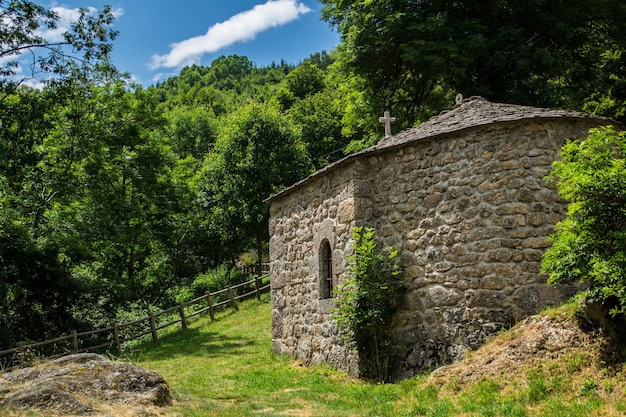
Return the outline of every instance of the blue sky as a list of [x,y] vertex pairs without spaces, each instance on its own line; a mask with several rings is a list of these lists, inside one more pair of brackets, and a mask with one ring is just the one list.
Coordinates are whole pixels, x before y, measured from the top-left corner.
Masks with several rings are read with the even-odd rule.
[[222,55],[245,55],[259,67],[283,60],[289,63],[296,64],[316,52],[333,50],[339,44],[339,35],[325,22],[320,21],[321,4],[314,0],[180,0],[176,1],[154,0],[147,1],[131,0],[58,0],[53,3],[41,4],[58,12],[62,17],[60,24],[61,28],[71,19],[74,9],[92,7],[100,9],[104,3],[113,6],[116,17],[113,27],[120,32],[115,42],[112,57],[118,70],[130,72],[136,81],[146,86],[175,75],[186,65],[193,64],[210,65],[213,60]]

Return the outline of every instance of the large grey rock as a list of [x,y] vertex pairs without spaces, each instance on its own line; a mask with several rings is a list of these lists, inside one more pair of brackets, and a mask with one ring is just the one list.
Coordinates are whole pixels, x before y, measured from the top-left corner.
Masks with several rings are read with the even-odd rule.
[[36,367],[19,369],[0,376],[0,406],[8,407],[22,410],[31,409],[61,413],[66,415],[91,413],[101,404],[126,405],[130,407],[139,406],[161,406],[171,404],[172,398],[168,384],[161,375],[133,364],[108,360],[104,356],[93,354],[77,354],[63,357]]

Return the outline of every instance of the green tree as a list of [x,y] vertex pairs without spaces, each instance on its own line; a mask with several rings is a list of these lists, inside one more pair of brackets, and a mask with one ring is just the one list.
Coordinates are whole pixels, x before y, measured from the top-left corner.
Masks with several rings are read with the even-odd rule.
[[51,120],[46,114],[54,104],[55,95],[49,90],[40,91],[23,88],[5,96],[0,106],[0,162],[0,171],[5,177],[8,186],[13,192],[18,192],[28,172],[36,165],[39,159],[37,148],[46,132],[51,127]]
[[342,135],[342,111],[336,90],[327,89],[304,98],[295,102],[287,114],[299,131],[306,148],[308,154],[314,165],[318,169],[343,157],[348,140]]
[[587,95],[584,99],[584,109],[588,113],[611,117],[622,122],[626,122],[626,50],[620,49],[616,46],[607,46],[606,50],[601,56],[600,60],[596,66],[599,70],[596,72],[596,76],[587,81],[593,85],[586,89],[583,94]]
[[298,181],[310,173],[311,167],[304,148],[284,116],[266,105],[252,103],[230,116],[221,129],[213,153],[207,156],[201,178],[202,202],[209,212],[215,233],[219,235],[231,260],[243,252],[253,241],[256,247],[259,261],[262,260],[262,242],[267,239],[268,203],[264,201],[275,192]]
[[14,347],[17,342],[25,340],[43,340],[55,337],[71,328],[77,328],[81,321],[75,319],[72,309],[80,297],[80,284],[68,278],[68,271],[58,260],[58,249],[51,245],[42,246],[32,239],[28,228],[19,222],[19,217],[12,213],[2,204],[0,228],[0,349]]
[[[4,328],[0,337],[9,342],[31,338],[42,339],[64,332],[71,326],[76,328],[82,321],[71,307],[77,305],[83,286],[72,275],[63,255],[67,250],[56,236],[56,231],[63,227],[59,214],[77,185],[75,169],[83,151],[82,144],[74,137],[60,146],[63,129],[60,121],[55,119],[59,109],[73,107],[67,103],[81,99],[86,90],[75,87],[105,80],[118,75],[108,61],[111,44],[117,33],[109,28],[114,17],[109,6],[99,11],[81,10],[80,16],[59,42],[43,38],[44,30],[55,28],[59,19],[58,15],[30,1],[0,1],[0,118],[0,238],[0,301]],[[34,91],[24,86],[28,79],[41,80],[47,87]],[[23,72],[21,66],[30,67],[31,73]]]
[[286,76],[281,86],[274,95],[283,111],[289,109],[297,100],[301,100],[308,96],[318,93],[324,89],[324,72],[315,65],[308,61],[305,61],[293,71]]
[[[0,28],[0,90],[11,91],[28,79],[40,79],[45,74],[54,75],[54,81],[71,75],[76,76],[87,73],[95,67],[107,66],[107,73],[113,70],[108,61],[112,47],[111,43],[118,33],[110,28],[114,17],[110,6],[104,6],[101,11],[93,12],[87,9],[80,9],[80,16],[62,36],[63,41],[50,41],[41,35],[41,29],[56,29],[59,17],[55,12],[30,1],[22,0],[0,0],[0,17],[3,23]],[[32,58],[30,74],[16,78],[20,56],[27,51]]]
[[46,138],[56,128],[52,115],[57,101],[65,100],[64,94],[56,94],[57,89],[47,88],[41,91],[21,89],[6,95],[0,107],[0,135],[2,139],[0,165],[0,301],[2,307],[2,324],[7,333],[0,336],[8,344],[27,339],[43,339],[55,336],[71,327],[80,329],[81,319],[74,316],[72,309],[80,300],[81,286],[71,275],[67,265],[61,261],[60,256],[63,249],[51,235],[48,212],[54,203],[66,197],[73,185],[70,155],[54,151],[48,155],[60,163],[57,170],[49,171],[44,165],[44,155],[48,154]]
[[353,229],[352,236],[354,253],[348,257],[348,277],[339,287],[337,293],[337,307],[334,316],[350,345],[356,348],[359,355],[359,370],[362,376],[381,382],[388,381],[393,342],[390,326],[403,286],[401,271],[397,263],[398,251],[392,248],[388,252],[382,251],[377,247],[374,229],[358,227]]
[[348,70],[363,78],[366,97],[371,113],[378,114],[390,109],[398,119],[397,128],[410,126],[440,110],[442,103],[449,103],[454,94],[481,95],[491,100],[543,106],[566,106],[582,109],[585,97],[598,90],[597,80],[610,69],[599,65],[602,54],[608,50],[624,51],[626,44],[622,28],[626,15],[626,6],[620,0],[602,0],[589,3],[576,0],[493,0],[476,2],[439,0],[418,1],[402,0],[360,1],[356,0],[320,0],[324,5],[322,18],[338,28],[342,41],[338,51]]
[[[286,113],[289,119],[293,123],[301,137],[310,158],[317,169],[337,160],[344,156],[344,150],[349,141],[343,134],[342,130],[343,126],[342,121],[344,113],[342,91],[339,87],[339,82],[329,66],[331,57],[325,54],[319,55],[314,55],[288,74],[272,98],[272,103],[276,102],[280,109]],[[325,63],[327,69],[321,70],[313,61]]]
[[201,107],[196,107],[178,106],[166,112],[167,122],[165,129],[174,152],[182,159],[189,157],[193,157],[196,161],[202,161],[205,155],[211,151],[215,142],[217,135],[218,122],[216,117],[212,113],[211,108]]
[[566,219],[557,224],[555,234],[551,239],[553,246],[545,253],[542,264],[542,270],[549,274],[549,282],[554,284],[580,281],[589,283],[590,287],[584,294],[588,300],[604,304],[613,316],[618,315],[623,318],[626,314],[626,131],[616,132],[611,126],[592,130],[588,138],[583,141],[570,141],[563,146],[560,160],[553,163],[553,170],[548,179],[556,180],[559,194],[570,202]]
[[110,86],[97,88],[87,108],[90,112],[82,115],[81,119],[88,119],[88,129],[78,129],[77,134],[88,143],[88,151],[78,165],[83,189],[69,208],[77,218],[78,240],[89,248],[85,264],[105,282],[102,296],[108,298],[111,310],[131,301],[141,301],[147,305],[161,302],[166,288],[174,279],[168,249],[176,238],[168,222],[177,210],[172,174],[175,157],[156,131],[162,129],[164,120],[155,103],[141,90],[129,93],[123,83]]
[[[192,175],[184,163],[177,164],[175,156],[161,132],[165,121],[152,98],[141,90],[129,91],[128,86],[121,82],[100,86],[84,85],[79,80],[70,94],[69,82],[63,85],[64,97],[46,109],[44,128],[39,130],[28,156],[33,161],[12,177],[3,199],[3,223],[17,222],[29,228],[34,247],[47,253],[55,251],[68,283],[79,283],[83,296],[81,302],[75,302],[74,313],[85,318],[110,319],[120,307],[140,301],[144,306],[163,302],[168,288],[181,274],[187,274],[186,260],[176,256],[182,253],[188,224],[184,216],[192,199],[187,177]],[[50,87],[51,92],[59,91],[57,87]]]
[[232,55],[227,57],[222,56],[213,61],[211,65],[207,67],[195,65],[183,68],[178,76],[172,77],[149,90],[167,107],[179,105],[210,108],[215,115],[219,117],[236,110],[250,101],[268,102],[277,87],[288,73],[293,70],[294,66],[283,63],[279,65],[273,64],[267,67],[256,67],[247,57]]

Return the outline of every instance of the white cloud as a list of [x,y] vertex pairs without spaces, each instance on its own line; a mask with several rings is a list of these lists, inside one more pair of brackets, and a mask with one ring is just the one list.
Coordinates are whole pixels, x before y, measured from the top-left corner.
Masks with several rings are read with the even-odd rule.
[[263,4],[257,5],[252,9],[240,13],[223,22],[211,26],[205,35],[194,37],[171,45],[170,53],[163,55],[153,55],[151,68],[171,68],[183,66],[198,62],[203,54],[215,52],[236,42],[247,41],[254,39],[256,35],[270,28],[283,25],[299,18],[301,14],[305,14],[313,10],[295,0],[270,0]]
[[57,27],[53,29],[49,29],[43,28],[39,30],[37,34],[43,37],[49,42],[63,42],[63,34],[69,30],[72,23],[76,21],[80,16],[79,8],[72,9],[64,7],[52,7],[50,10],[56,13],[60,17],[57,21]]
[[[49,9],[58,15],[57,26],[55,29],[40,29],[37,33],[37,35],[41,36],[49,42],[62,42],[64,33],[70,30],[72,24],[80,18],[80,8],[70,8],[63,6],[54,6]],[[120,8],[112,9],[113,18],[117,19],[124,14],[124,10]],[[88,12],[92,14],[97,12],[97,9],[93,7],[87,7]]]

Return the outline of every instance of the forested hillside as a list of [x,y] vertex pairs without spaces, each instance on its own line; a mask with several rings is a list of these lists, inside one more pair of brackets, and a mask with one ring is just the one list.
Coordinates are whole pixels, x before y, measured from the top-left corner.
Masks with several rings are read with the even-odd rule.
[[[0,1],[0,13],[7,24],[0,28],[0,348],[13,346],[18,341],[50,338],[71,329],[90,329],[182,301],[240,277],[234,265],[255,262],[268,241],[266,197],[351,152],[373,143],[383,135],[377,118],[387,109],[399,118],[394,130],[411,126],[452,105],[455,94],[480,94],[491,100],[576,109],[626,120],[626,32],[622,31],[626,6],[622,0],[583,2],[572,0],[548,1],[427,2],[395,1],[365,2],[324,0],[323,18],[338,29],[343,39],[336,51],[321,51],[300,63],[279,63],[260,68],[244,56],[221,56],[209,66],[186,66],[178,75],[153,86],[139,86],[110,64],[110,52],[115,46],[110,7],[96,12],[87,11],[62,44],[52,44],[39,36],[36,28],[54,24],[58,16],[30,1]],[[12,63],[25,52],[33,52],[32,73],[20,73]],[[27,87],[36,78],[39,87]]]

